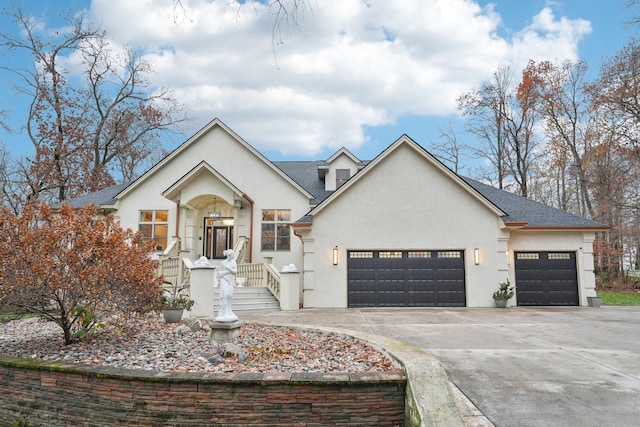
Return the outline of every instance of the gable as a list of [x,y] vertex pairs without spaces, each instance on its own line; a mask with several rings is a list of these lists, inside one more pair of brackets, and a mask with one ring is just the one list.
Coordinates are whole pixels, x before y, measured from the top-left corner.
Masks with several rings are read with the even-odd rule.
[[324,191],[334,191],[354,175],[363,167],[364,163],[361,161],[347,149],[343,147],[331,156],[324,162],[320,162],[317,166],[317,170],[318,178],[324,182]]
[[159,174],[163,175],[162,182],[174,182],[181,178],[186,170],[190,170],[203,161],[215,166],[223,175],[230,177],[239,175],[238,171],[251,171],[251,175],[262,177],[252,180],[258,184],[265,179],[278,182],[278,187],[286,185],[290,187],[307,198],[314,197],[297,183],[274,165],[254,148],[236,134],[219,120],[215,119],[151,168],[135,181],[116,196],[119,199],[125,197],[146,181],[152,179]]
[[[374,199],[379,199],[381,194],[389,188],[394,183],[403,182],[405,187],[394,185],[395,190],[401,194],[409,192],[414,195],[428,191],[430,187],[428,179],[424,180],[424,173],[433,173],[448,186],[452,186],[456,192],[462,192],[470,199],[482,205],[498,217],[506,214],[478,192],[411,139],[405,135],[395,142],[344,185],[337,190],[309,213],[312,216],[316,215],[344,194],[357,187],[360,180],[365,180],[368,175],[372,175],[378,169],[384,169],[385,179],[379,181],[375,193],[368,196]],[[398,162],[389,160],[398,158],[397,152],[402,152],[403,161]],[[414,166],[409,168],[409,163]],[[442,196],[447,197],[446,193]]]
[[451,178],[449,174],[432,165],[424,156],[418,155],[412,147],[404,144],[397,147],[378,165],[348,184],[349,188],[344,191],[338,190],[330,203],[321,203],[322,209],[312,210],[312,223],[299,221],[295,224],[300,232],[309,232],[316,244],[331,247],[338,245],[347,249],[375,248],[379,249],[434,248],[447,248],[464,249],[472,245],[486,246],[487,241],[495,242],[500,234],[500,216],[496,208],[480,201],[466,188]]
[[203,161],[164,191],[162,194],[167,199],[184,204],[204,195],[216,195],[222,197],[228,204],[234,204],[235,198],[242,198],[244,193],[230,182],[209,164]]

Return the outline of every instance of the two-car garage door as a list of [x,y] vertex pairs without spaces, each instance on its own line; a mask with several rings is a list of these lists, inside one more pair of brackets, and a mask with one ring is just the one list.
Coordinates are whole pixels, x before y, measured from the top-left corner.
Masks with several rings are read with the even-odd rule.
[[441,306],[462,307],[466,306],[465,285],[464,250],[423,250],[399,251],[395,250],[381,251],[360,250],[362,251],[348,251],[348,307],[434,307]]

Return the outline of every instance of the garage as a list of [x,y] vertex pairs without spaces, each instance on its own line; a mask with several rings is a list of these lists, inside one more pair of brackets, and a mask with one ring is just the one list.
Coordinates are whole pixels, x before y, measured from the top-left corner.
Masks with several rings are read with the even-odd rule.
[[348,295],[348,307],[462,307],[466,306],[465,285],[464,250],[390,250],[384,251],[354,250],[347,253]]
[[575,252],[515,252],[515,269],[517,306],[574,306],[579,304],[578,284]]

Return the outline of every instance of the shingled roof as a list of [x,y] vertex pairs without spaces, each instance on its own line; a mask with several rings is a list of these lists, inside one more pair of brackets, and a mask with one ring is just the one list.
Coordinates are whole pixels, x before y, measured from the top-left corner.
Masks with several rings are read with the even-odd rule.
[[[522,224],[529,228],[591,228],[602,229],[607,228],[602,224],[532,200],[491,186],[469,178],[460,176],[464,181],[490,202],[508,215],[501,217],[506,224]],[[302,186],[315,197],[313,205],[320,203],[333,192],[324,190],[324,182],[317,177],[317,165],[323,163],[315,161],[298,161],[296,162],[273,162],[279,168]],[[312,219],[311,215],[306,215],[295,222],[300,223],[311,223]]]
[[[467,177],[460,177],[469,185],[490,202],[508,215],[501,217],[506,224],[522,224],[529,228],[574,228],[603,229],[607,228],[602,224],[532,200],[488,185]],[[325,190],[324,182],[318,176],[317,167],[325,161],[277,161],[272,163],[313,196],[311,204],[316,206],[334,192]],[[131,183],[124,183],[97,192],[64,201],[74,207],[81,207],[92,203],[104,207],[113,207],[116,202],[115,196],[127,187]],[[300,223],[307,223],[312,222],[312,216],[306,215],[295,222]]]
[[75,208],[80,208],[92,204],[103,207],[113,207],[117,201],[115,196],[131,183],[122,183],[108,188],[74,198],[66,200],[51,207],[55,209],[59,208],[62,203],[68,204]]
[[537,227],[546,228],[605,228],[602,224],[532,200],[491,186],[466,177],[460,177],[477,191],[501,209],[501,210],[508,214],[502,218],[505,223],[526,223],[527,228],[533,228]]
[[326,191],[324,181],[318,178],[318,174],[317,170],[318,166],[326,164],[324,161],[274,161],[273,164],[295,181],[307,191],[315,197],[311,201],[312,206],[318,204],[332,193],[332,191]]

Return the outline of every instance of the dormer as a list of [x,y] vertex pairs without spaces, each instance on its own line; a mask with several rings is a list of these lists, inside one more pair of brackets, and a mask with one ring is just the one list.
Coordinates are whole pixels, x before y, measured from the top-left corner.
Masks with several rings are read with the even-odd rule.
[[350,151],[343,147],[335,153],[324,162],[318,165],[318,175],[320,179],[324,181],[326,191],[334,191],[338,188],[354,175],[360,169],[365,165],[354,155]]

